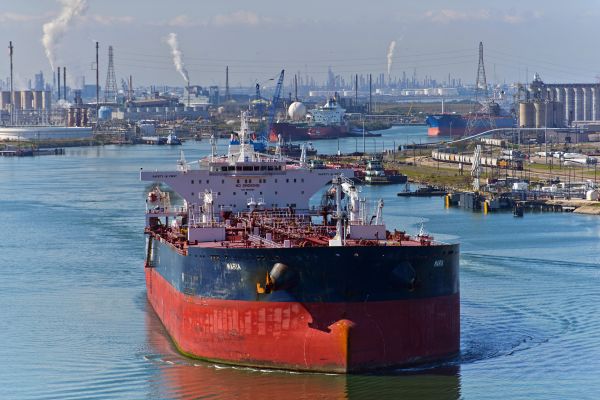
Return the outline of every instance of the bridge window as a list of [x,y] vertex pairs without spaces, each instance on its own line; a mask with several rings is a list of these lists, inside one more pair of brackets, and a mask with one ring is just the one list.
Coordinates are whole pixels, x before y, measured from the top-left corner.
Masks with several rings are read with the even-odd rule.
[[259,171],[260,169],[260,167],[258,166],[254,166],[254,171]]
[[192,184],[194,184],[194,180],[192,178],[191,183]]
[[296,179],[295,177],[293,181],[295,184],[297,180]]
[[273,170],[273,166],[268,166],[268,170],[271,171]]

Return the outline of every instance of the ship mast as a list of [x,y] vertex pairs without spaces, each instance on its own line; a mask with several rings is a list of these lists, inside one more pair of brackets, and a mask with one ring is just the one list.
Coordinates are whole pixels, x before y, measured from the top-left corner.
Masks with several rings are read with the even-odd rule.
[[246,136],[248,132],[248,122],[247,117],[248,117],[246,112],[242,112],[241,117],[241,127],[239,136],[240,142],[240,155],[238,161],[243,163],[246,159],[246,153],[245,149],[246,141]]
[[211,149],[211,162],[215,162],[214,161],[216,154],[216,140],[214,132],[212,132],[211,135],[210,139]]

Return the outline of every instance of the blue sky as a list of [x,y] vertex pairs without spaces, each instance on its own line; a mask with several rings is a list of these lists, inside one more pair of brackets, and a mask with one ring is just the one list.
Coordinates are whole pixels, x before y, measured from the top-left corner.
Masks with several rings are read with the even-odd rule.
[[[387,70],[387,48],[392,40],[397,41],[391,71],[391,75],[410,74],[416,67],[419,78],[429,75],[442,81],[449,74],[468,82],[474,81],[477,67],[477,49],[479,41],[484,41],[487,81],[525,81],[526,70],[530,79],[536,71],[548,82],[567,81],[593,82],[600,73],[600,53],[596,49],[600,33],[600,1],[564,1],[393,1],[323,1],[305,0],[301,2],[263,1],[209,1],[173,0],[160,2],[136,0],[87,0],[87,11],[73,20],[65,34],[56,46],[57,65],[66,65],[70,75],[85,75],[89,83],[93,78],[94,41],[101,43],[100,72],[102,84],[105,77],[108,45],[114,45],[117,79],[133,74],[136,83],[183,84],[183,80],[173,65],[165,37],[172,32],[177,33],[185,64],[193,84],[223,84],[225,64],[230,66],[232,85],[266,81],[285,67],[289,76],[298,71],[323,79],[329,66],[348,78],[352,73],[378,74]],[[78,0],[0,0],[0,42],[14,41],[15,48],[16,84],[22,84],[37,71],[42,70],[48,75],[51,69],[42,45],[42,26],[58,16],[65,2]],[[0,77],[8,76],[8,59],[0,65]]]

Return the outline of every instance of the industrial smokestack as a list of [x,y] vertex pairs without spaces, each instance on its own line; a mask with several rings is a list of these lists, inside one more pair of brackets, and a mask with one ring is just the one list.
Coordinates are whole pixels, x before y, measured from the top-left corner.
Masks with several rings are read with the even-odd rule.
[[61,98],[61,78],[60,67],[57,68],[58,84],[58,100],[62,99]]
[[358,103],[358,74],[355,74],[355,107],[357,107]]
[[368,112],[371,113],[372,113],[372,76],[373,75],[369,74],[369,103]]
[[67,100],[66,93],[66,67],[63,67],[63,97],[65,101]]
[[10,41],[9,44],[10,69],[10,87],[11,95],[10,104],[11,115],[10,113],[11,123],[12,123],[15,124],[14,113],[15,107],[14,109],[15,100],[13,81],[13,48],[12,41]]
[[298,101],[297,83],[297,76],[295,73],[294,78],[294,83],[295,97],[295,101]]
[[132,75],[130,75],[129,78],[129,93],[128,95],[130,102],[133,98],[133,94],[132,79]]
[[230,100],[229,83],[229,75],[228,66],[226,66],[226,81],[225,86],[226,91],[225,92],[226,100]]

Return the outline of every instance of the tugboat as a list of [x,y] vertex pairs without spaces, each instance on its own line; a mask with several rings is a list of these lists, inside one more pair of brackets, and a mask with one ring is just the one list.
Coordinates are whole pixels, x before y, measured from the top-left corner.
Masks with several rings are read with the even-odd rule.
[[402,174],[397,173],[394,171],[387,171],[384,169],[382,159],[379,157],[372,157],[367,163],[365,169],[363,179],[365,183],[370,185],[393,184],[407,183],[407,176]]
[[[147,236],[145,267],[147,298],[179,351],[186,356],[222,363],[281,369],[344,373],[405,366],[447,359],[458,354],[460,338],[459,245],[436,242],[431,235],[411,236],[401,231],[385,228],[382,200],[372,202],[360,197],[358,190],[348,178],[353,171],[326,166],[311,168],[304,154],[299,161],[291,162],[279,155],[273,156],[257,152],[248,137],[247,116],[244,112],[239,137],[232,140],[227,155],[217,155],[214,140],[210,156],[188,164],[183,153],[174,171],[140,171],[141,180],[166,184],[182,198],[182,205],[172,205],[169,194],[157,186],[147,195],[145,232]],[[309,206],[309,199],[323,186],[328,187],[320,206]]]

